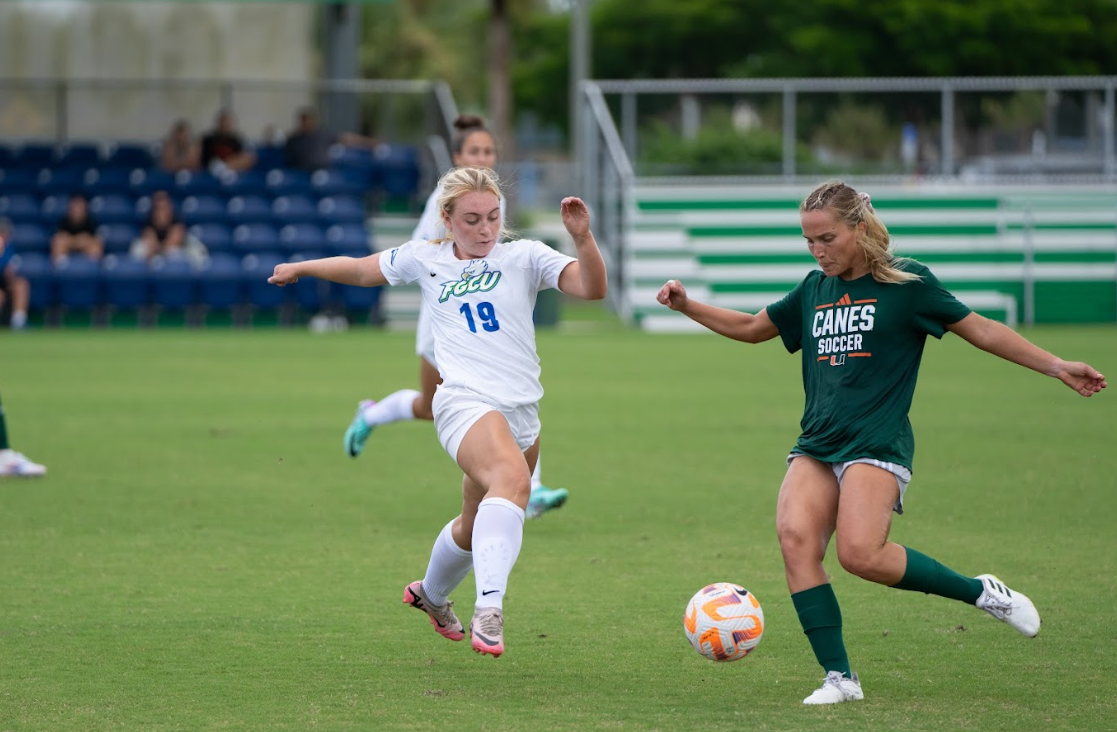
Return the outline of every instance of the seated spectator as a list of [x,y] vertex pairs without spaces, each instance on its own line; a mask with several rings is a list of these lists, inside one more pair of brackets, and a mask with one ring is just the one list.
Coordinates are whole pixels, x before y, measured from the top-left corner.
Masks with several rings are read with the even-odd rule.
[[161,166],[165,171],[173,173],[181,171],[193,171],[201,169],[201,146],[193,135],[188,121],[181,119],[176,121],[167,137],[162,141]]
[[350,132],[334,133],[320,127],[317,113],[312,107],[305,107],[298,112],[296,127],[287,138],[285,145],[285,160],[288,167],[311,171],[330,167],[330,148],[336,144],[357,147],[371,148],[378,144],[376,140]]
[[184,224],[175,210],[174,204],[167,191],[159,190],[152,193],[150,213],[141,231],[141,236],[131,245],[130,256],[147,261],[158,256],[170,258],[180,257],[187,258],[196,264],[200,264],[207,254],[205,246],[197,239],[188,233]]
[[241,172],[252,168],[256,161],[255,153],[247,149],[242,136],[236,131],[235,117],[229,109],[223,109],[218,113],[214,129],[202,138],[201,147],[201,166],[216,173],[227,171]]
[[90,215],[88,202],[84,194],[76,193],[68,201],[66,215],[62,217],[51,240],[51,259],[56,262],[60,259],[71,254],[81,254],[94,259],[101,259],[105,247],[102,239],[97,233],[97,221]]
[[15,265],[12,261],[15,253],[11,240],[11,226],[7,219],[0,219],[0,312],[10,298],[11,311],[10,325],[13,330],[19,330],[25,327],[29,302],[30,288],[28,280],[18,275]]

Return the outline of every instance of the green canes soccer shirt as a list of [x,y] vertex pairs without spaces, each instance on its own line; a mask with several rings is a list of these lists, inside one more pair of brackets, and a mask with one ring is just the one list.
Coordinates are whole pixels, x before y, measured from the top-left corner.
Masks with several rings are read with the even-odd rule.
[[924,265],[906,260],[899,267],[922,278],[902,284],[881,284],[868,275],[849,281],[814,270],[786,296],[766,309],[789,352],[803,351],[802,363],[805,403],[800,436],[794,450],[826,462],[842,462],[867,457],[912,468],[915,439],[908,416],[927,334],[941,339],[946,327],[966,317],[971,311],[950,294]]

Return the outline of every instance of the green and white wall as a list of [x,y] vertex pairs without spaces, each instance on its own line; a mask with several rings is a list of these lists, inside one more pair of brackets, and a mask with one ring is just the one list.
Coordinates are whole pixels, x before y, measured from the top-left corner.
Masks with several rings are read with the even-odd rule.
[[[1117,188],[1102,186],[1066,188],[1040,187],[972,187],[947,185],[928,187],[864,187],[872,194],[874,207],[890,230],[899,253],[926,263],[947,287],[978,312],[1009,322],[1062,323],[1114,322],[1117,318]],[[625,306],[634,321],[647,330],[684,330],[693,327],[689,320],[655,303],[655,293],[666,279],[680,279],[694,297],[721,306],[754,312],[782,296],[814,266],[799,228],[798,203],[810,189],[793,187],[689,187],[637,184],[632,232],[625,261]]]

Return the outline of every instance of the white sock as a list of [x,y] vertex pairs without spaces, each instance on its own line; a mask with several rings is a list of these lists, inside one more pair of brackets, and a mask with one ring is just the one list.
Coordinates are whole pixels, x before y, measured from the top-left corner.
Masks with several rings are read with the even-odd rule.
[[373,427],[398,421],[414,419],[413,401],[421,394],[417,390],[405,389],[393,393],[362,411],[362,416],[368,426]]
[[11,319],[10,324],[13,329],[18,329],[23,327],[26,323],[27,314],[23,311],[14,310],[11,315]]
[[531,481],[530,486],[532,491],[542,486],[541,477],[541,455],[537,455],[537,461],[531,477]]
[[472,540],[473,548],[473,561],[477,591],[476,608],[487,607],[501,608],[510,573],[521,550],[525,512],[512,502],[502,498],[487,498],[480,503],[474,524]]
[[422,581],[423,590],[430,602],[440,606],[445,604],[449,595],[464,579],[473,566],[473,554],[457,545],[452,536],[453,519],[441,531],[434,544],[426,573]]

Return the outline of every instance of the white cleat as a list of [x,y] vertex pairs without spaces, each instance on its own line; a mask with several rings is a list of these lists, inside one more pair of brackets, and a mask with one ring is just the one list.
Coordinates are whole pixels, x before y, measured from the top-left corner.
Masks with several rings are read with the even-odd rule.
[[984,610],[994,617],[1008,624],[1021,633],[1029,637],[1035,637],[1040,629],[1041,622],[1038,612],[1030,599],[1021,593],[1011,590],[996,577],[990,574],[982,574],[975,578],[983,582],[983,592],[976,602],[976,607]]
[[45,475],[47,471],[46,467],[33,462],[21,453],[11,449],[0,450],[0,478],[9,477],[39,477]]
[[822,705],[835,704],[850,701],[864,700],[864,695],[857,674],[853,673],[851,677],[847,677],[839,671],[829,671],[821,687],[815,691],[802,702],[806,705]]

